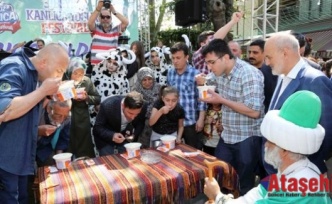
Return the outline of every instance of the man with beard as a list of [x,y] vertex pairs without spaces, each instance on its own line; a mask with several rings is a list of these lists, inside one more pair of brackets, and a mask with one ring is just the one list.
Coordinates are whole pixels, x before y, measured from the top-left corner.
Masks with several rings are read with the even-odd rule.
[[50,100],[47,105],[45,109],[43,109],[41,116],[40,123],[38,127],[38,139],[37,146],[36,159],[38,167],[54,164],[53,155],[64,152],[68,148],[69,142],[70,121],[69,117],[72,104],[72,100],[62,101],[64,102]]
[[[314,92],[320,98],[322,105],[322,114],[321,119],[319,122],[324,128],[326,133],[323,144],[316,153],[308,156],[309,160],[315,164],[324,174],[327,170],[324,160],[328,159],[330,155],[332,147],[332,108],[331,104],[332,98],[332,83],[321,71],[314,69],[300,56],[299,47],[299,42],[293,35],[285,33],[279,33],[268,39],[265,44],[265,57],[266,55],[265,63],[270,66],[274,75],[278,75],[279,79],[270,104],[269,110],[275,110],[280,109],[282,105],[289,96],[294,93],[301,90],[306,90]],[[263,164],[268,174],[273,174],[277,171],[270,166]]]
[[[306,155],[311,154],[319,150],[324,138],[325,132],[324,128],[318,123],[322,112],[321,102],[318,96],[312,92],[308,91],[298,91],[288,98],[280,110],[272,110],[267,113],[261,125],[261,130],[262,134],[268,141],[265,146],[265,160],[279,170],[277,175],[271,176],[268,185],[262,183],[252,189],[245,195],[234,200],[231,194],[226,195],[221,192],[216,180],[207,178],[205,180],[204,192],[210,199],[215,200],[217,204],[241,204],[264,203],[274,204],[281,203],[331,203],[331,199],[327,196],[324,189],[316,188],[311,188],[312,186],[309,181],[315,180],[319,182],[321,173],[317,167],[313,163],[309,161]],[[275,191],[271,190],[273,185],[279,185],[281,191]],[[309,196],[308,193],[321,193],[325,196]],[[291,177],[299,186],[294,188],[294,183],[289,180]],[[286,179],[282,188],[281,186],[282,178]],[[308,187],[311,185],[306,191],[300,187]],[[302,184],[301,182],[304,178],[307,182]],[[275,178],[274,183],[270,182]],[[318,186],[325,186],[318,183]],[[304,192],[306,195],[302,196]]]
[[[124,16],[116,11],[111,3],[109,9],[103,7],[103,0],[99,0],[95,10],[93,12],[89,18],[88,23],[88,27],[91,32],[92,37],[91,50],[91,65],[97,65],[101,60],[96,57],[97,53],[106,51],[110,49],[115,48],[114,49],[118,47],[118,38],[125,30],[129,23],[128,19]],[[120,20],[121,24],[117,25],[113,25],[111,13],[115,16]],[[99,18],[99,22],[95,22],[98,16]]]

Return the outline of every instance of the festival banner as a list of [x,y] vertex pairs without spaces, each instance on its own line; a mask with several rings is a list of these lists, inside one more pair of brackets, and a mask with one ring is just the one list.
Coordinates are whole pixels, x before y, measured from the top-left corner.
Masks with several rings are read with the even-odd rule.
[[[17,43],[26,42],[39,38],[43,39],[46,43],[62,41],[68,45],[68,53],[72,56],[82,56],[89,51],[92,39],[87,25],[90,14],[95,10],[98,0],[22,0],[18,1],[6,0],[0,0],[0,49],[7,51],[11,50]],[[127,17],[129,21],[129,25],[124,34],[130,38],[130,42],[134,41],[138,39],[138,31],[137,0],[112,0],[111,2],[117,11]],[[115,25],[121,22],[114,16],[112,16],[112,21]],[[36,47],[36,43],[32,43],[32,47]]]

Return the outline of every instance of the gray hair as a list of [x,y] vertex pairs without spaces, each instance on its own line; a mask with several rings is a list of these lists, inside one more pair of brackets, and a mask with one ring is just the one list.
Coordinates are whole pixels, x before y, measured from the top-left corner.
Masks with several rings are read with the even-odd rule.
[[48,105],[51,109],[52,108],[56,105],[60,106],[61,107],[67,107],[71,108],[72,104],[72,101],[71,100],[61,101],[50,100],[48,103]]
[[292,35],[287,33],[280,33],[273,35],[275,42],[274,42],[278,50],[282,50],[284,48],[288,48],[294,51],[295,52],[299,52],[300,47],[299,46],[298,40]]

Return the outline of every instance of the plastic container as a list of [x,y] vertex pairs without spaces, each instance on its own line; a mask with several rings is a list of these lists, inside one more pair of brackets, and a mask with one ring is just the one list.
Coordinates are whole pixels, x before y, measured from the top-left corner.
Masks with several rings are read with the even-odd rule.
[[56,94],[56,99],[60,101],[65,101],[75,97],[76,92],[75,89],[74,84],[74,80],[69,80],[71,81],[66,81],[61,84],[59,88],[57,93]]
[[69,165],[71,161],[72,153],[59,153],[61,154],[57,154],[53,156],[54,161],[55,159],[57,169],[66,169]]
[[208,89],[209,90],[215,91],[216,87],[217,86],[198,86],[197,89],[198,87],[199,94],[199,98],[204,99],[211,97],[211,94],[208,93]]
[[85,87],[81,87],[83,88],[79,88],[75,89],[76,97],[79,98],[83,98],[83,94],[85,90]]
[[167,149],[173,149],[175,148],[175,144],[176,138],[175,136],[170,136],[170,135],[168,136],[164,136],[160,138],[160,139]]
[[136,157],[140,155],[140,151],[141,143],[133,142],[135,143],[128,143],[123,146],[126,148],[128,159]]
[[161,161],[161,156],[158,152],[149,150],[142,150],[141,156],[141,160],[146,163],[149,164],[155,164]]

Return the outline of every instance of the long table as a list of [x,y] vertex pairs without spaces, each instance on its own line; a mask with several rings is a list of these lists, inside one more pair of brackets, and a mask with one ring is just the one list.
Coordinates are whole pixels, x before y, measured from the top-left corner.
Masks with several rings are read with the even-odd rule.
[[[149,164],[145,163],[139,158],[126,159],[123,155],[119,154],[94,158],[93,160],[94,164],[89,164],[84,160],[73,162],[67,169],[52,173],[49,171],[49,167],[43,167],[38,169],[38,174],[40,198],[40,202],[45,204],[60,203],[117,203],[121,204],[144,203],[179,203],[192,198],[203,192],[204,178],[207,177],[208,169],[204,163],[204,159],[215,160],[216,158],[204,153],[184,144],[180,144],[174,149],[168,152],[162,152],[157,150],[149,149],[149,151],[155,151],[159,153],[161,157],[161,161],[154,164]],[[238,178],[236,172],[228,163],[226,169],[219,167],[215,167],[213,171],[216,179],[224,189],[233,194],[238,195]],[[184,154],[188,152],[198,152],[197,156],[193,156],[189,157]]]

